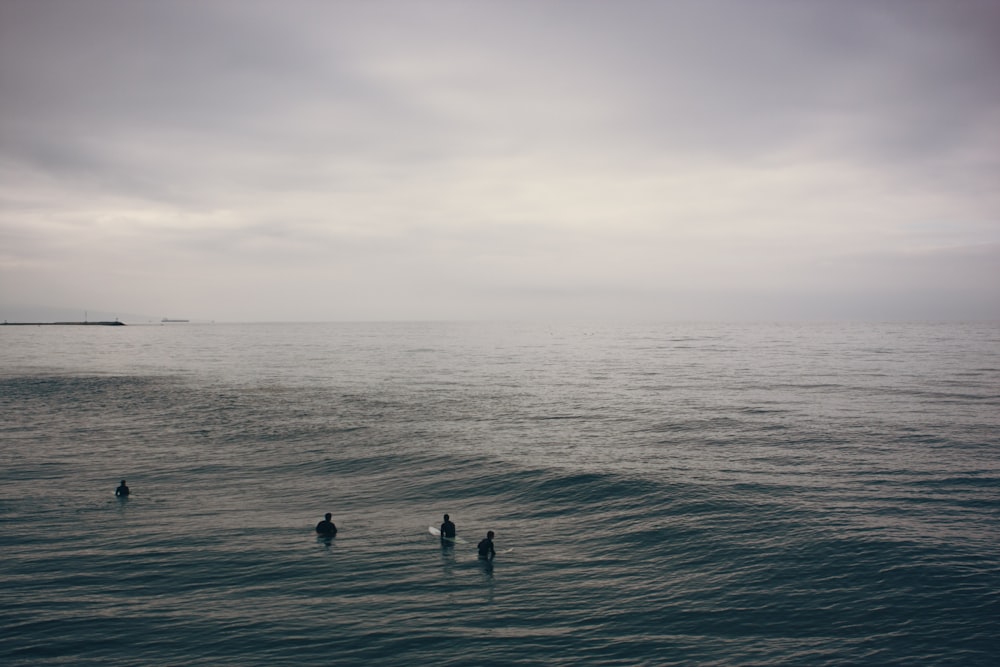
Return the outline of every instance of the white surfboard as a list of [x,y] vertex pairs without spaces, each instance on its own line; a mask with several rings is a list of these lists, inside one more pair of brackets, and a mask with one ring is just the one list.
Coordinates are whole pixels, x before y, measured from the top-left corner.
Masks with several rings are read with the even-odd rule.
[[[431,526],[427,528],[431,535],[441,538],[441,531],[435,527]],[[464,539],[456,536],[455,538],[450,538],[446,537],[442,539],[450,542],[461,543],[467,543]]]

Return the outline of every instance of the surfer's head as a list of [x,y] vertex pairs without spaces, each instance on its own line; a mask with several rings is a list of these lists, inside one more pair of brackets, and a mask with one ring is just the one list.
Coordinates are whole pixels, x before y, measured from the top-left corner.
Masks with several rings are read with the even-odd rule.
[[332,514],[330,513],[326,513],[325,515],[325,519],[328,521],[330,521],[332,517]]
[[492,531],[488,531],[487,536],[487,538],[492,539],[494,536],[494,531],[490,530]]
[[449,515],[444,513],[443,518],[445,521],[449,521],[450,519]]

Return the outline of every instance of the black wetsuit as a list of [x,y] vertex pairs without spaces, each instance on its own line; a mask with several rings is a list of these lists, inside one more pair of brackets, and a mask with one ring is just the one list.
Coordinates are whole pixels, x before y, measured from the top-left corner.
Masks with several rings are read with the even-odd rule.
[[456,537],[456,527],[454,523],[449,520],[441,524],[440,530],[442,539],[448,538],[453,539]]
[[489,538],[484,538],[478,545],[479,558],[485,560],[492,560],[495,555],[495,551],[493,541]]
[[316,529],[317,533],[324,536],[335,536],[337,532],[337,528],[333,522],[324,520],[317,524]]
[[116,488],[115,495],[119,497],[125,497],[129,496],[130,492],[129,487],[123,484]]

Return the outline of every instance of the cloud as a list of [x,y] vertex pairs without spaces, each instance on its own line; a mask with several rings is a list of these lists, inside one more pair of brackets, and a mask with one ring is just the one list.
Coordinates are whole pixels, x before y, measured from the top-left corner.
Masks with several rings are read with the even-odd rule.
[[630,2],[170,2],[95,0],[84,2],[6,2],[0,13],[0,301],[72,304],[78,300],[132,312],[172,312],[213,319],[348,319],[571,315],[752,316],[752,308],[822,318],[826,302],[831,316],[878,316],[878,303],[913,301],[905,312],[955,316],[998,317],[1000,265],[992,261],[999,239],[1000,86],[994,74],[999,58],[1000,12],[994,3],[966,0],[950,3]]

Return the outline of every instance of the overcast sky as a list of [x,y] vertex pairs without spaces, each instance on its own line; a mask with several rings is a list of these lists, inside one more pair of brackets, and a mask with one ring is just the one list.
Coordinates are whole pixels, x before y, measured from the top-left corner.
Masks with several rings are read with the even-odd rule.
[[0,306],[29,304],[222,321],[565,318],[694,319],[999,319],[1000,310],[1000,3],[993,0],[641,0],[365,1],[0,0]]

